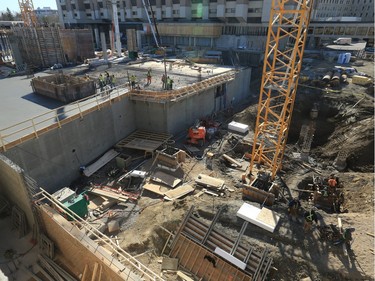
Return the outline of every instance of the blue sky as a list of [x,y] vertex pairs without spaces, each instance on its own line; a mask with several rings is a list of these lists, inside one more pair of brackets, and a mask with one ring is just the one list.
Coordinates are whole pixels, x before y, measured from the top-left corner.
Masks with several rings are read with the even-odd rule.
[[[20,12],[18,1],[19,0],[0,0],[0,11],[6,11],[7,7],[13,12],[13,11]],[[33,0],[34,8],[34,9],[46,7],[50,7],[53,9],[57,9],[56,2],[56,0]]]

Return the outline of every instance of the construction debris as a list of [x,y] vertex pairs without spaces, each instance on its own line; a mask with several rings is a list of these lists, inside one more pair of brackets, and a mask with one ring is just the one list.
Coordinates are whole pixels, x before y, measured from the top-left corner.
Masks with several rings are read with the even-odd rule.
[[216,190],[216,191],[220,191],[224,190],[225,186],[224,187],[225,181],[220,179],[218,179],[204,174],[200,174],[195,178],[195,182],[199,185]]
[[181,186],[176,188],[172,190],[168,191],[163,194],[165,195],[164,199],[169,200],[174,200],[182,197],[194,191],[194,189],[192,186],[188,185],[183,185]]
[[155,182],[164,184],[173,188],[177,186],[180,182],[181,184],[181,179],[175,177],[166,173],[161,171],[157,171],[157,172],[153,174],[150,178],[151,180]]

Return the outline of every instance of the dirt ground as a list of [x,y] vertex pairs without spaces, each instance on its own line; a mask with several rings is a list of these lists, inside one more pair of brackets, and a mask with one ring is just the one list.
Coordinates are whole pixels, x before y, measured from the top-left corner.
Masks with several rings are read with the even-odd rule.
[[[240,244],[250,245],[258,249],[268,248],[274,261],[269,275],[268,280],[300,280],[308,276],[313,280],[374,280],[374,113],[374,97],[364,92],[367,88],[349,83],[340,87],[341,93],[324,91],[300,86],[297,95],[289,137],[283,164],[283,178],[288,188],[285,192],[286,199],[280,198],[271,208],[281,216],[278,226],[272,234],[250,223]],[[247,161],[242,158],[244,149],[234,149],[230,141],[233,134],[227,131],[224,120],[232,120],[224,113],[216,117],[223,122],[221,137],[210,142],[205,148],[205,152],[210,151],[215,155],[212,170],[206,168],[205,161],[189,157],[182,166],[183,182],[194,185],[194,178],[201,173],[224,179],[226,184],[232,191],[226,191],[224,197],[216,197],[206,194],[196,197],[191,194],[175,201],[166,201],[148,191],[144,191],[137,203],[127,205],[123,213],[122,232],[118,234],[121,247],[133,255],[156,273],[160,273],[161,255],[170,233],[175,232],[190,206],[194,205],[201,219],[209,223],[220,206],[226,205],[227,209],[220,217],[215,227],[233,240],[238,236],[243,221],[235,216],[242,203],[242,190],[238,186],[243,172],[227,166],[223,163],[221,155],[226,153],[246,165]],[[297,222],[289,220],[287,213],[287,200],[299,195],[294,189],[304,187],[314,175],[328,176],[333,173],[338,177],[344,186],[345,202],[341,208],[346,211],[339,214],[331,213],[318,209],[319,221],[310,234],[304,234],[302,215]],[[297,151],[296,145],[302,124],[309,122],[309,112],[314,103],[318,104],[319,116],[316,122],[316,129],[307,166],[300,165],[301,161],[292,155]],[[319,235],[318,226],[337,224],[337,217],[342,218],[343,226],[354,228],[351,250],[346,257],[342,248],[322,239]],[[233,120],[247,124],[254,129],[257,106],[254,99],[248,107],[234,115]],[[333,163],[339,151],[346,151],[346,168],[340,172],[334,168]],[[317,69],[316,75],[320,75],[335,65],[322,61],[317,61],[311,65],[311,69]],[[366,61],[364,66],[356,67],[358,71],[374,76],[374,64]],[[309,200],[302,200],[302,207],[307,210],[313,205]],[[175,273],[163,274],[167,280],[176,280]],[[148,172],[151,161],[140,168]],[[195,186],[195,195],[202,188]]]

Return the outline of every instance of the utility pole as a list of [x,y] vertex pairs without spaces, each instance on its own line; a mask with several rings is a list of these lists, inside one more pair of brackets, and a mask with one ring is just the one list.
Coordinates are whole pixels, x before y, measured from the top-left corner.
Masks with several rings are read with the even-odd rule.
[[115,48],[117,52],[117,57],[121,57],[121,45],[120,36],[118,19],[117,0],[112,0],[112,6],[113,18],[113,22],[115,29]]

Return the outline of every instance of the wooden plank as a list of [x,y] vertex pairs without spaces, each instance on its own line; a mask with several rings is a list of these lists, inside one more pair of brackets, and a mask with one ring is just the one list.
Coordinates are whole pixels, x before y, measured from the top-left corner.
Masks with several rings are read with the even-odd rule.
[[184,273],[180,271],[177,271],[177,276],[179,277],[184,281],[193,281],[195,280],[189,277],[189,276]]
[[82,274],[81,281],[86,281],[87,273],[88,269],[88,265],[86,264]]
[[122,147],[125,148],[129,148],[133,149],[142,150],[149,152],[153,152],[163,144],[163,142],[161,141],[146,140],[144,139],[136,138],[134,139]]
[[99,188],[91,188],[93,189],[89,189],[86,191],[92,194],[102,196],[108,198],[114,199],[120,202],[127,202],[128,198],[127,196],[121,195],[106,191],[98,189]]
[[242,164],[226,154],[221,155],[223,156],[223,158],[229,162],[234,165],[238,168],[241,168],[242,166]]
[[160,185],[151,183],[146,183],[143,187],[144,189],[157,194],[163,196],[169,189],[166,188]]
[[95,263],[94,266],[93,272],[92,276],[91,281],[96,281],[96,278],[98,271],[99,264],[97,263]]
[[113,149],[112,149],[108,151],[95,162],[87,167],[85,169],[83,172],[84,175],[88,177],[95,173],[95,172],[101,168],[117,156],[120,154]]
[[195,190],[194,189],[192,186],[188,185],[183,185],[181,186],[176,188],[165,193],[164,195],[165,195],[164,199],[169,200],[174,200],[184,196],[185,195]]
[[225,181],[223,180],[208,176],[209,175],[199,174],[195,181],[197,184],[205,186],[211,188],[219,189],[219,190],[223,189]]
[[159,171],[158,171],[151,176],[151,180],[156,182],[164,184],[172,187],[176,187],[181,181],[181,179],[175,177],[163,172]]

